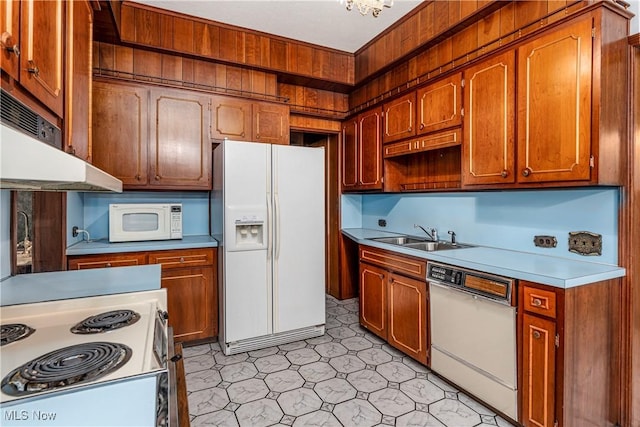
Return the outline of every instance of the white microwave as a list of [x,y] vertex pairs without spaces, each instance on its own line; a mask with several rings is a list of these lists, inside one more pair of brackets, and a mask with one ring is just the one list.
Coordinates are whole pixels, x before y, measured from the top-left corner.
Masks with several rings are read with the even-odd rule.
[[124,242],[156,240],[182,239],[182,203],[171,203],[167,204],[109,204],[109,242]]

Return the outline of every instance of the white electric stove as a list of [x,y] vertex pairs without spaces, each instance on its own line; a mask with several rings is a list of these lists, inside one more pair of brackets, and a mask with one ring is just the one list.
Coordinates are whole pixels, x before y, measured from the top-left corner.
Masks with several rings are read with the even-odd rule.
[[2,345],[0,349],[0,426],[156,426],[169,425],[171,384],[175,384],[175,380],[169,377],[173,367],[168,358],[172,351],[166,311],[166,290],[157,290],[7,306],[0,307],[0,322],[2,326]]

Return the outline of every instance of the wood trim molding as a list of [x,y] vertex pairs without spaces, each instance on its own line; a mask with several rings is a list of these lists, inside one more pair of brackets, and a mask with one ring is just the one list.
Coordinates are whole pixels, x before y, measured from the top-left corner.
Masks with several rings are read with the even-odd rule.
[[636,33],[638,34],[631,35],[628,37],[629,45],[636,48],[640,48],[640,33]]

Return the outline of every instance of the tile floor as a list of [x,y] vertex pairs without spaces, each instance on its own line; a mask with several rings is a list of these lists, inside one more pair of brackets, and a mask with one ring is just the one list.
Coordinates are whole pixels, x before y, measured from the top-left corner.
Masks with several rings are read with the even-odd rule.
[[358,325],[358,299],[340,301],[328,296],[326,300],[327,323],[325,336],[225,357],[217,343],[184,348],[184,357],[191,426],[243,426],[258,427],[275,425],[300,426],[443,426],[452,427],[475,426],[513,426],[509,422],[444,382],[422,365],[405,356]]

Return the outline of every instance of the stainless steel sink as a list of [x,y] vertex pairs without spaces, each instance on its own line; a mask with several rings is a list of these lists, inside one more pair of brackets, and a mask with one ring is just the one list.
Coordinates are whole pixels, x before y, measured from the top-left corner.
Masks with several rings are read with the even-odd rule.
[[392,244],[397,245],[404,246],[412,244],[427,242],[427,239],[417,237],[407,236],[399,236],[395,237],[388,237],[372,238],[371,240],[377,241],[383,243]]
[[453,244],[449,242],[440,241],[436,242],[432,241],[427,241],[423,242],[409,243],[402,246],[410,248],[426,251],[433,251],[448,250],[466,248],[471,247],[470,245],[460,244]]

